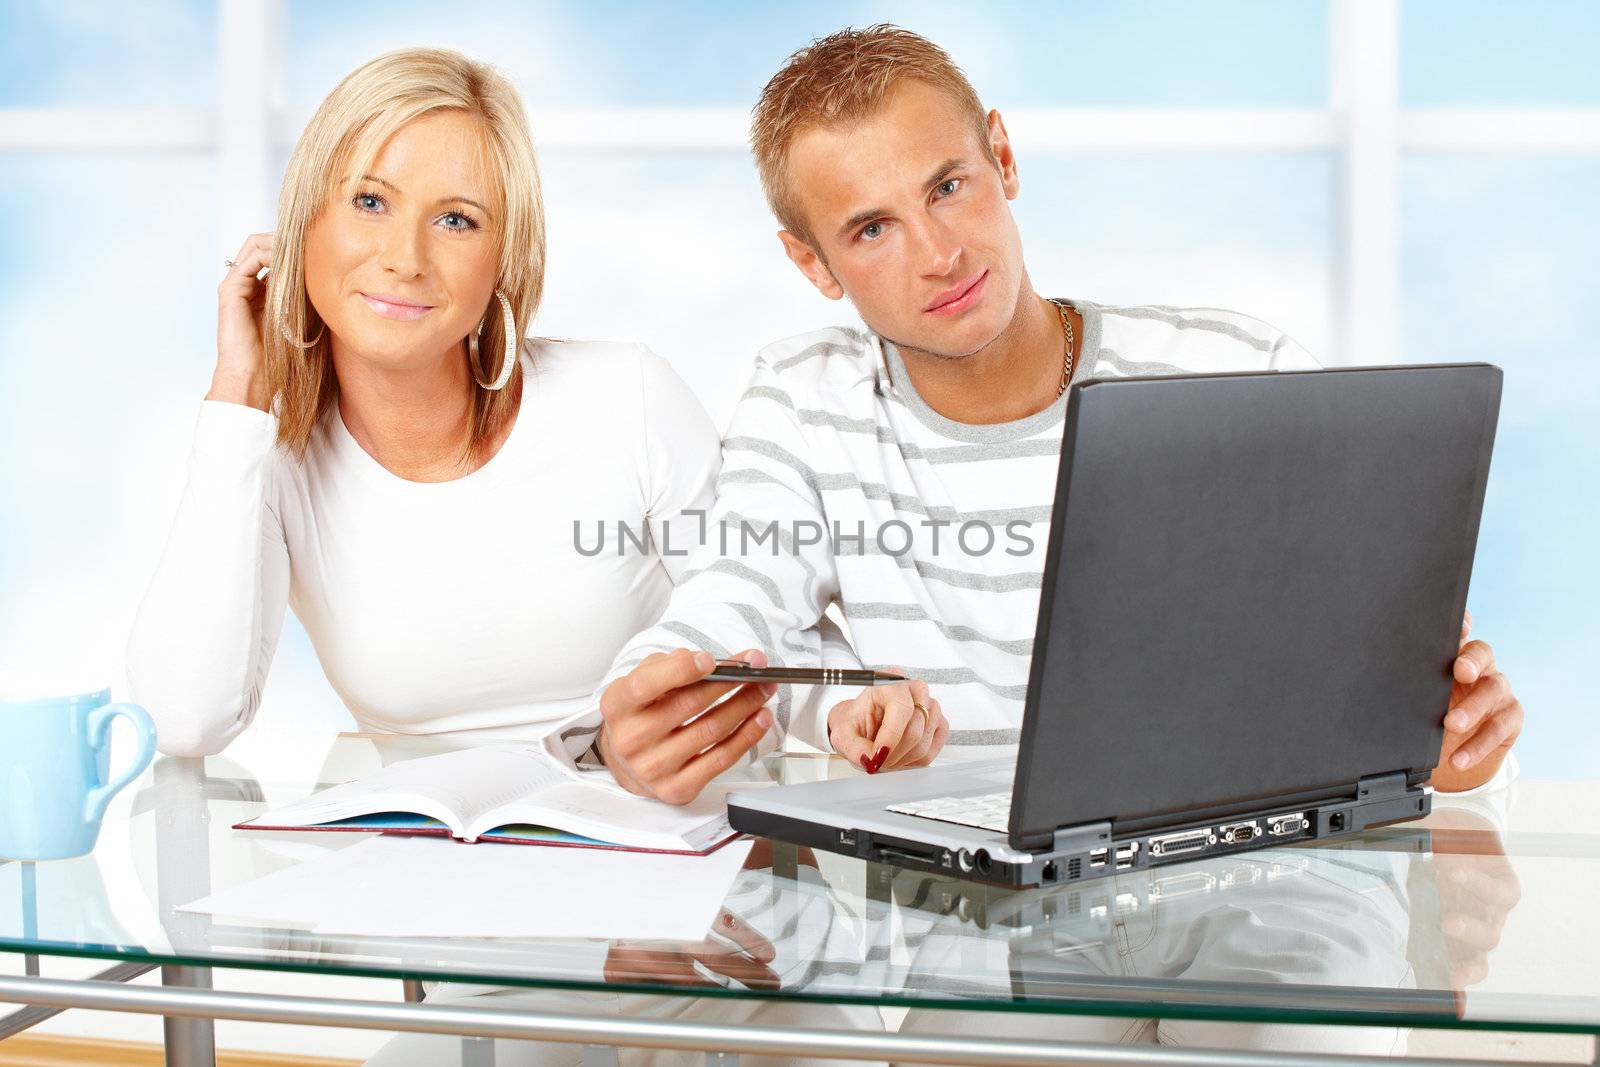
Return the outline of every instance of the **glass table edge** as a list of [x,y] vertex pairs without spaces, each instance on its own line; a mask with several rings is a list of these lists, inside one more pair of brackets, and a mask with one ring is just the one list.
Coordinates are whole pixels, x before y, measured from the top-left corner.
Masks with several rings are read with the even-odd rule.
[[[747,999],[937,1010],[985,1011],[1006,1014],[1102,1015],[1135,1018],[1152,1016],[1229,1022],[1351,1026],[1375,1026],[1484,1031],[1600,1035],[1600,1005],[1590,1021],[1467,1016],[1454,1011],[1419,1011],[1393,1008],[1331,1009],[1294,1005],[1252,1008],[1238,1004],[1149,1000],[1140,1001],[1082,998],[989,1000],[895,994],[877,995],[724,988],[720,986],[683,986],[503,975],[468,975],[413,968],[383,968],[350,964],[321,964],[313,969],[275,960],[125,952],[108,947],[0,940],[0,953],[172,966],[401,981],[417,981],[600,993]],[[1410,999],[1436,1003],[1456,1003],[1455,996],[1413,990]],[[1337,995],[1343,987],[1306,987],[1316,995]],[[1521,998],[1520,994],[1490,994],[1497,998]]]

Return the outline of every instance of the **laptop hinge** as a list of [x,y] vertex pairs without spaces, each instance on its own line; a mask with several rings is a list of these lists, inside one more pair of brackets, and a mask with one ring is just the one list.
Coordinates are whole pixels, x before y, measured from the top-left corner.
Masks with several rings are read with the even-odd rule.
[[1382,799],[1386,797],[1404,795],[1408,790],[1408,774],[1404,770],[1360,778],[1357,787],[1357,798],[1364,801]]
[[1085,851],[1106,846],[1111,840],[1111,825],[1109,821],[1100,821],[1059,828],[1054,833],[1051,851],[1056,854],[1066,854]]

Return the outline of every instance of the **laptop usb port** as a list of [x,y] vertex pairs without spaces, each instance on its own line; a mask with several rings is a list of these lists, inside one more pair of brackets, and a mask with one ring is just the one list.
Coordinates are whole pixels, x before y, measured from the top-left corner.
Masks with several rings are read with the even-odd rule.
[[1131,868],[1135,862],[1139,848],[1139,842],[1135,841],[1117,847],[1115,855],[1115,869],[1120,870]]
[[1108,855],[1108,849],[1104,848],[1100,848],[1090,851],[1090,868],[1100,868],[1106,866]]

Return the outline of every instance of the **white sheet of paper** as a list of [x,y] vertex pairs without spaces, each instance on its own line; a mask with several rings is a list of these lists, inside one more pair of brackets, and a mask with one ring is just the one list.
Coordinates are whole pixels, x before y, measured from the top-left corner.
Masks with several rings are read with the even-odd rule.
[[682,856],[590,849],[484,843],[468,845],[448,839],[381,835],[326,857],[288,868],[181,906],[180,910],[292,924],[318,933],[390,936],[487,937],[565,937],[641,940],[698,940],[708,932],[753,843],[736,841],[707,856]]

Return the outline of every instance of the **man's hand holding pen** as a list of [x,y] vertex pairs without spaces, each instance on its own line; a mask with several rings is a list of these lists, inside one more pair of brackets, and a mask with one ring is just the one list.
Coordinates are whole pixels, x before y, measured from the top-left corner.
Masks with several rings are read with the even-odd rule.
[[931,698],[927,683],[908,678],[905,670],[752,668],[736,662],[718,664],[710,679],[741,680],[755,676],[783,683],[864,687],[856,697],[836,704],[828,716],[829,743],[835,751],[872,774],[881,770],[928,765],[948,740],[949,728],[938,701]]
[[[655,653],[606,687],[600,701],[602,723],[598,744],[600,756],[620,784],[631,792],[675,804],[691,803],[713,778],[734,766],[766,733],[773,723],[772,710],[764,706],[776,690],[775,684],[707,680],[717,664],[712,654],[679,648],[670,653]],[[736,657],[753,666],[765,666],[765,656],[757,650],[748,650]]]
[[[726,666],[705,652],[679,648],[670,653],[655,653],[606,687],[600,702],[602,721],[597,751],[618,782],[631,792],[680,805],[692,802],[712,779],[737,764],[773,725],[772,711],[765,706],[777,688],[773,682],[716,676]],[[829,738],[834,750],[872,774],[879,770],[926,765],[940,751],[949,735],[948,723],[925,682],[900,680],[882,672],[811,672],[818,678],[798,678],[804,672],[788,671],[794,682],[870,679],[858,696],[835,705],[828,717]],[[766,667],[765,655],[757,650],[746,650],[735,658],[750,667]]]

